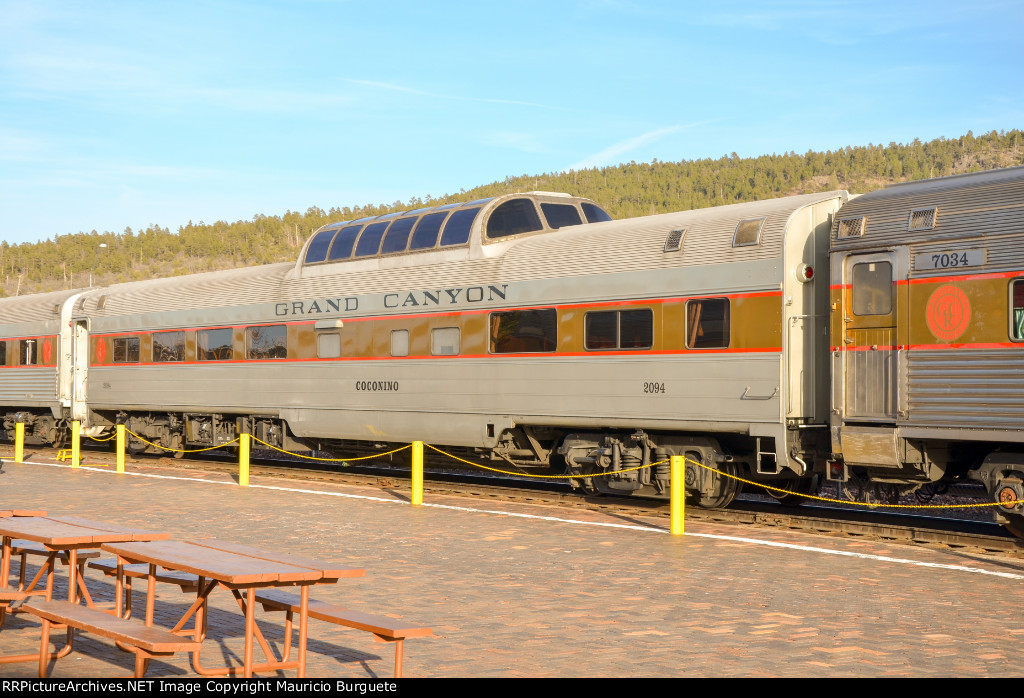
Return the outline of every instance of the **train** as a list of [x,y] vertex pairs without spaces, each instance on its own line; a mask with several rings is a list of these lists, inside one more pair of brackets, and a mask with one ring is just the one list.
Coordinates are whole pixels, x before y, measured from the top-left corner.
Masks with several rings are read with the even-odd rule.
[[29,443],[63,444],[73,420],[92,438],[103,438],[125,423],[132,451],[173,452],[228,444],[245,432],[276,448],[296,452],[380,448],[420,440],[521,473],[565,473],[581,492],[664,497],[669,487],[668,456],[687,456],[686,495],[700,507],[727,507],[746,481],[767,485],[778,499],[791,502],[829,481],[851,499],[879,503],[961,482],[978,482],[997,505],[997,521],[1024,536],[1024,340],[1024,168],[1018,167],[897,184],[861,196],[840,190],[617,220],[590,199],[551,192],[517,193],[329,224],[313,232],[293,262],[0,299],[0,413],[8,440],[21,421]]

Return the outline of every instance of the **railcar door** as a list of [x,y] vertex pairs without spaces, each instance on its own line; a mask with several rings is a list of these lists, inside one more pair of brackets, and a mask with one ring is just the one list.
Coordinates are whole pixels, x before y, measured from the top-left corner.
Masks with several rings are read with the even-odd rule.
[[875,253],[852,255],[845,258],[843,266],[844,282],[844,330],[842,347],[845,403],[844,416],[846,420],[881,422],[895,422],[898,406],[897,289],[896,285],[897,259],[895,254],[888,252]]
[[89,363],[89,343],[88,320],[82,319],[74,319],[73,354],[73,382],[72,419],[80,421],[84,426],[87,422],[86,382]]

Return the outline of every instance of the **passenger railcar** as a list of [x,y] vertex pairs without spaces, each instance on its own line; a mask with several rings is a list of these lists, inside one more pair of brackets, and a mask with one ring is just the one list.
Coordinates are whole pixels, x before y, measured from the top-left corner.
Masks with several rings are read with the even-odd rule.
[[[174,450],[225,444],[244,431],[280,448],[345,451],[358,442],[386,444],[422,439],[521,468],[552,468],[578,475],[577,487],[623,493],[665,493],[667,468],[635,469],[677,455],[788,490],[807,491],[819,474],[868,499],[888,498],[934,483],[973,477],[1001,501],[1024,497],[1024,398],[1020,398],[1024,355],[1024,167],[899,185],[859,197],[838,191],[614,221],[592,201],[548,192],[518,194],[331,224],[313,233],[296,262],[1,300],[0,404],[10,434],[15,421],[29,420],[32,439],[57,442],[67,421],[78,418],[95,437],[122,423],[148,440]],[[690,465],[686,488],[703,506],[726,506],[738,492],[737,482]],[[50,354],[41,364],[29,358],[49,342]],[[1015,526],[1021,510],[1011,504],[1002,513]],[[135,451],[153,448],[132,438]]]
[[[980,481],[998,501],[1024,501],[1024,283],[1024,168],[1009,169],[894,185],[847,202],[836,218],[831,241],[832,299],[831,346],[833,369],[831,439],[835,461],[828,475],[843,482],[868,481],[886,486],[883,499],[931,482],[970,478]],[[1000,512],[1010,525],[1024,533],[1018,505]]]

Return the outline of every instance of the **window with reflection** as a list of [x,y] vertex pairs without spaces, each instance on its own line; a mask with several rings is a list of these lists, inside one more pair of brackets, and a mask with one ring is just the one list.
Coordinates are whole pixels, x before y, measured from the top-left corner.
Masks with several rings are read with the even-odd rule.
[[233,330],[229,328],[221,328],[219,329],[201,330],[197,332],[197,360],[233,360]]
[[34,339],[23,339],[19,341],[19,365],[26,366],[35,365],[39,365],[38,346],[38,340]]
[[405,251],[407,247],[410,234],[418,218],[405,218],[395,221],[389,228],[381,246],[381,254],[391,254]]
[[255,360],[270,359],[282,359],[287,358],[287,328],[285,324],[246,327],[246,358]]
[[569,204],[541,203],[541,208],[549,227],[555,229],[582,224],[582,220],[578,211],[575,206]]
[[587,350],[644,349],[653,348],[653,311],[649,309],[639,309],[637,310],[601,311],[587,313],[585,317],[584,343]]
[[376,256],[379,252],[381,241],[387,228],[390,224],[389,220],[368,225],[363,231],[356,244],[355,257]]
[[687,339],[686,344],[687,348],[699,349],[718,348],[728,348],[730,340],[730,301],[726,298],[708,298],[688,301],[686,307]]
[[853,313],[857,315],[888,315],[892,309],[893,284],[891,263],[886,261],[855,263],[852,269],[852,297]]
[[441,227],[448,214],[447,212],[436,212],[422,217],[413,232],[409,247],[409,250],[430,249],[436,246]]
[[185,331],[171,331],[169,332],[161,332],[153,334],[153,362],[180,362],[185,360]]
[[511,199],[501,204],[492,211],[488,220],[486,234],[487,238],[497,238],[537,231],[543,228],[541,221],[533,201],[529,199]]
[[557,313],[554,308],[495,312],[490,314],[490,351],[497,354],[506,353],[531,353],[556,351],[557,343]]
[[[1011,337],[1015,340],[1024,340],[1024,280],[1013,280],[1011,287]],[[2,360],[0,360],[0,365],[2,365]]]
[[476,207],[471,209],[461,209],[452,213],[445,224],[441,237],[440,245],[443,247],[466,244],[469,239],[474,220],[481,209]]
[[112,359],[114,363],[138,363],[140,360],[140,337],[115,337],[112,342],[113,346],[113,354]]
[[363,225],[352,225],[341,229],[335,237],[331,245],[328,257],[329,261],[348,259],[352,254],[356,238]]
[[336,229],[328,229],[322,231],[315,236],[307,249],[305,259],[306,264],[321,262],[325,260],[327,256],[328,249],[333,238],[337,231]]
[[604,222],[613,220],[609,214],[599,207],[594,204],[587,202],[582,202],[581,206],[588,223]]

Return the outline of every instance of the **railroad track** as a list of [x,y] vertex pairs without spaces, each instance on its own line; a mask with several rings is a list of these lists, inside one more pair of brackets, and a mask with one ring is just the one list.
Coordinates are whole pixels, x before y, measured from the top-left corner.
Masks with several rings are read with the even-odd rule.
[[[823,535],[852,537],[936,548],[957,549],[966,553],[1024,558],[1024,543],[995,523],[871,510],[833,507],[807,503],[800,507],[784,506],[774,502],[756,501],[740,497],[725,510],[709,510],[691,506],[686,508],[687,520],[745,525],[755,528],[780,528]],[[667,501],[609,496],[584,496],[571,490],[568,484],[546,480],[517,480],[438,469],[425,472],[425,493],[468,496],[490,501],[513,501],[572,509],[598,511],[616,515],[664,518],[668,527],[669,506]],[[394,466],[364,465],[347,467],[260,457],[257,452],[250,467],[250,476],[361,485],[388,490],[408,488],[408,472]],[[128,456],[128,463],[213,472],[237,473],[238,465],[234,455],[211,454],[199,459],[179,459],[157,456]],[[109,451],[83,449],[83,461],[113,465],[115,457]],[[25,459],[55,460],[58,450],[36,447],[27,450]],[[11,450],[0,451],[0,459],[8,460],[14,456]]]

